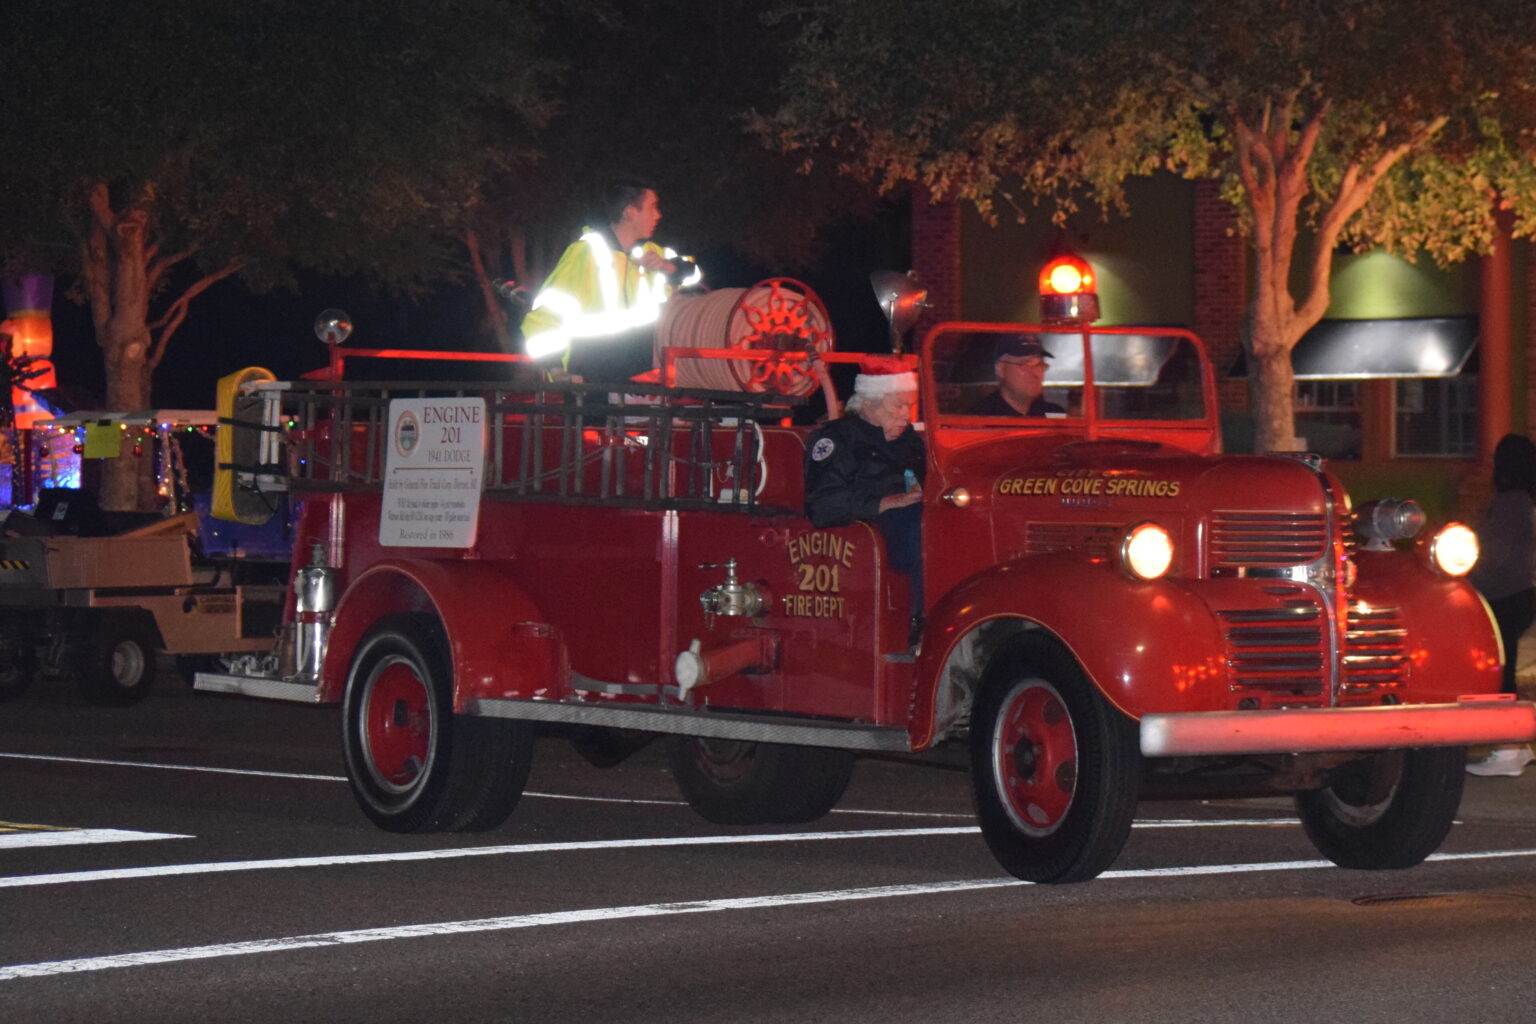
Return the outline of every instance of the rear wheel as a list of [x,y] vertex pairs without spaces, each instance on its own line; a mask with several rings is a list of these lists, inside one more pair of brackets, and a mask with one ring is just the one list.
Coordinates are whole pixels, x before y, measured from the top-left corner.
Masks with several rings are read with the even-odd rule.
[[851,777],[854,760],[851,751],[682,736],[673,739],[669,752],[670,767],[680,790],[696,813],[712,823],[727,825],[811,822],[827,814],[842,796]]
[[121,614],[103,614],[94,616],[82,634],[72,640],[73,657],[72,674],[79,691],[88,701],[107,706],[126,706],[143,700],[154,686],[156,667],[155,633],[145,615]]
[[1460,803],[1464,783],[1465,747],[1388,751],[1355,761],[1338,770],[1323,788],[1296,794],[1295,801],[1304,829],[1318,851],[1339,866],[1360,869],[1400,869],[1418,865],[1441,845],[1451,828]]
[[362,811],[378,826],[396,832],[477,831],[497,827],[509,816],[521,795],[531,763],[533,733],[530,724],[453,715],[452,669],[443,632],[436,620],[424,615],[402,615],[383,620],[366,635],[353,659],[342,702],[343,744],[349,782]]
[[983,837],[1000,865],[1016,877],[1035,882],[1065,883],[1091,879],[1114,862],[1130,833],[1139,787],[1140,760],[1135,723],[1105,701],[1083,675],[1071,654],[1048,638],[1025,637],[1000,653],[981,687],[971,725],[971,755],[974,796]]

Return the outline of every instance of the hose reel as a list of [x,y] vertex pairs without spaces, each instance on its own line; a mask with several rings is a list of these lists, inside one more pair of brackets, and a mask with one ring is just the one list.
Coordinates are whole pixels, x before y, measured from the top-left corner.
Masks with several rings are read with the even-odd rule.
[[694,348],[763,351],[774,353],[750,360],[679,357],[674,362],[676,386],[800,396],[808,395],[819,386],[819,380],[805,356],[809,352],[826,353],[834,348],[834,336],[826,306],[809,286],[790,278],[775,277],[748,288],[720,289],[701,294],[676,294],[663,306],[657,329],[657,363],[661,366],[665,348]]

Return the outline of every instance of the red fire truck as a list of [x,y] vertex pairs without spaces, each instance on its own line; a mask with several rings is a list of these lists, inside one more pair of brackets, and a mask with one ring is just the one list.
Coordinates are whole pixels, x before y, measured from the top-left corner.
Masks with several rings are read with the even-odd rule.
[[[364,814],[397,832],[495,828],[519,799],[537,732],[567,730],[596,764],[614,763],[648,739],[667,737],[671,768],[686,799],[705,819],[728,826],[812,821],[837,804],[860,754],[968,763],[983,837],[1006,871],[1040,883],[1088,880],[1117,858],[1139,799],[1292,795],[1309,838],[1340,866],[1412,867],[1440,846],[1459,807],[1466,745],[1536,738],[1536,707],[1497,695],[1503,651],[1486,606],[1462,577],[1475,557],[1475,536],[1453,523],[1429,535],[1413,502],[1380,500],[1358,508],[1315,456],[1220,454],[1213,372],[1202,342],[1184,330],[1091,327],[1091,293],[1048,294],[1045,325],[945,323],[927,332],[916,355],[928,465],[923,511],[924,611],[920,644],[909,642],[909,578],[890,570],[879,531],[867,523],[816,530],[802,514],[806,427],[793,425],[794,401],[768,391],[567,384],[251,382],[230,412],[270,454],[234,462],[242,488],[283,486],[301,502],[286,620],[277,652],[197,676],[200,689],[342,705],[347,774]],[[1064,412],[1030,419],[967,413],[995,385],[992,354],[999,335],[1035,333],[1052,354],[1045,395]],[[687,352],[692,358],[794,363],[804,346]]]

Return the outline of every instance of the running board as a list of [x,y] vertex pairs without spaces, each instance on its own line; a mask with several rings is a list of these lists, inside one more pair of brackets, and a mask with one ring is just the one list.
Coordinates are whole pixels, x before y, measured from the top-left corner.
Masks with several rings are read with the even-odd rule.
[[696,711],[678,708],[634,707],[491,698],[476,698],[465,702],[464,712],[473,716],[574,724],[742,741],[825,747],[878,752],[912,752],[907,733],[904,729],[858,725],[836,722]]
[[319,689],[316,685],[274,678],[217,673],[197,672],[194,677],[193,686],[196,691],[235,694],[260,698],[320,704]]

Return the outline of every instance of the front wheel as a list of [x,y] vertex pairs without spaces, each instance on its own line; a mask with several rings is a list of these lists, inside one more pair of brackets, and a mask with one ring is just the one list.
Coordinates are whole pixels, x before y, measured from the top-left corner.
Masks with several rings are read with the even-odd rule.
[[1414,867],[1436,850],[1448,835],[1459,807],[1464,783],[1465,747],[1388,751],[1352,762],[1338,770],[1323,788],[1296,794],[1295,803],[1306,834],[1320,852],[1340,867],[1378,870]]
[[454,715],[452,669],[440,623],[427,615],[400,615],[380,622],[364,638],[353,659],[342,700],[343,744],[349,782],[362,811],[379,827],[396,832],[477,831],[498,827],[510,814],[522,793],[531,763],[533,732],[530,724]]
[[1024,637],[999,653],[982,684],[971,723],[972,783],[983,838],[1001,866],[1016,877],[1032,882],[1065,883],[1093,878],[1114,862],[1128,837],[1138,796],[1140,761],[1135,722],[1111,706],[1087,680],[1068,651],[1048,638]]
[[109,613],[96,616],[83,633],[72,639],[73,657],[72,673],[78,690],[88,701],[105,706],[122,707],[136,703],[147,697],[155,682],[156,662],[155,633],[143,616]]
[[840,800],[850,780],[854,763],[853,753],[844,750],[680,736],[673,739],[669,751],[670,768],[678,786],[692,808],[708,822],[725,825],[809,823],[826,815]]

